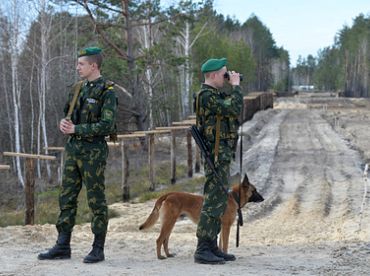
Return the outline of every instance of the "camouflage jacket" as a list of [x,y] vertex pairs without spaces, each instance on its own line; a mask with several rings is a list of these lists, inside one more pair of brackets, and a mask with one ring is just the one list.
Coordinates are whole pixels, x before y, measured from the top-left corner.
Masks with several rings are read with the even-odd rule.
[[196,100],[196,107],[197,125],[206,140],[212,145],[216,142],[217,116],[220,121],[219,130],[221,142],[227,140],[232,143],[235,143],[235,141],[238,137],[237,133],[239,125],[239,121],[238,118],[241,112],[243,100],[240,86],[234,86],[232,93],[221,92],[215,88],[205,84],[202,84],[201,90],[198,94]]
[[[116,95],[113,89],[113,84],[101,77],[93,81],[84,81],[81,88],[71,119],[75,126],[75,134],[84,137],[105,136],[115,132],[115,124],[117,109],[117,100]],[[71,89],[68,101],[64,109],[65,115],[68,113],[69,105],[73,97],[74,89]]]

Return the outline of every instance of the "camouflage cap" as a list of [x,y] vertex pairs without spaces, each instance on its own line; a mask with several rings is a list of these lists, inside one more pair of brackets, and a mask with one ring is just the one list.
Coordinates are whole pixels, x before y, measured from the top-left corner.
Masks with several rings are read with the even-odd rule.
[[101,53],[102,49],[98,47],[87,47],[89,48],[85,48],[79,51],[78,56],[78,57],[87,56],[95,55]]
[[226,66],[227,62],[227,59],[225,58],[222,58],[218,59],[210,59],[205,62],[201,67],[201,72],[204,73],[215,71],[217,71],[221,69],[222,67]]

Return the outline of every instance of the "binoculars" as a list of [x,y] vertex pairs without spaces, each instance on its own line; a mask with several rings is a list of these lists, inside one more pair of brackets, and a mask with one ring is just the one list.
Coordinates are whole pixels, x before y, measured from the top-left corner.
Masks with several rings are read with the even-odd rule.
[[[224,74],[224,78],[228,80],[229,81],[230,80],[230,76],[229,72],[225,72]],[[239,74],[240,81],[243,81],[243,74]]]

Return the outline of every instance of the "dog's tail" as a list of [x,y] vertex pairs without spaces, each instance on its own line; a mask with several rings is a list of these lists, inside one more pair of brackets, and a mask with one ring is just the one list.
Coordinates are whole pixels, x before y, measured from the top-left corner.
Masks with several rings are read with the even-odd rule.
[[142,230],[147,229],[151,227],[155,224],[159,217],[159,211],[162,205],[163,201],[165,201],[168,195],[169,194],[166,194],[157,199],[157,200],[152,211],[144,223],[140,225],[139,230]]

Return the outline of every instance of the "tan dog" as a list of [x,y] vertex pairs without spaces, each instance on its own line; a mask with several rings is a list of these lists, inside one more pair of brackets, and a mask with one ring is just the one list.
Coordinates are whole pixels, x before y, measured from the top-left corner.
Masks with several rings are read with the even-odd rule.
[[[162,223],[160,234],[156,241],[157,247],[157,255],[158,259],[164,259],[167,258],[161,255],[161,247],[163,246],[165,253],[167,257],[174,257],[174,254],[170,254],[168,248],[169,237],[176,222],[180,215],[187,215],[194,223],[198,223],[203,203],[203,196],[184,192],[169,192],[162,196],[157,200],[151,213],[147,219],[139,228],[141,230],[147,229],[153,226],[158,219],[160,214]],[[224,214],[221,219],[220,248],[223,252],[227,253],[230,233],[230,229],[235,220],[238,207],[239,192],[240,190],[240,206],[243,207],[249,202],[260,202],[264,200],[262,196],[257,191],[254,185],[250,184],[246,173],[243,180],[244,181],[240,184],[233,185],[232,189],[229,193],[228,197],[227,206]]]

